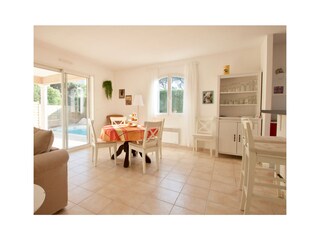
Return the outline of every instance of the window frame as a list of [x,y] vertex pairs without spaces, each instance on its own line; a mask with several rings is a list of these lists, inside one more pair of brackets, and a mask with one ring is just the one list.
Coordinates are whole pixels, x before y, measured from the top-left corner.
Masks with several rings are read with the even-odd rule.
[[[157,114],[160,115],[183,115],[184,113],[184,106],[181,113],[172,112],[172,79],[175,77],[184,79],[183,80],[185,85],[185,78],[183,74],[177,73],[169,73],[171,74],[166,74],[159,76],[159,78],[157,80]],[[168,80],[167,93],[167,112],[160,113],[160,94],[159,81],[164,78],[167,78]],[[183,104],[184,104],[185,86],[183,89]]]

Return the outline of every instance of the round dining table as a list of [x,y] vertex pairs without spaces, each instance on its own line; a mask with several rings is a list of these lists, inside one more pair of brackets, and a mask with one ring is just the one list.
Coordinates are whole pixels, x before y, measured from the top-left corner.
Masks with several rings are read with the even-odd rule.
[[[119,147],[116,153],[117,156],[121,154],[123,150],[124,151],[126,152],[125,156],[124,165],[123,165],[126,169],[129,165],[129,142],[135,141],[134,142],[143,140],[145,128],[143,126],[139,125],[135,126],[131,126],[127,124],[123,124],[121,125],[107,125],[103,126],[101,130],[100,137],[103,141],[110,142],[123,142],[123,144],[119,146]],[[147,155],[145,159],[147,163],[151,163],[150,159]],[[136,156],[136,154],[134,151],[133,155]],[[111,159],[114,159],[113,155]]]

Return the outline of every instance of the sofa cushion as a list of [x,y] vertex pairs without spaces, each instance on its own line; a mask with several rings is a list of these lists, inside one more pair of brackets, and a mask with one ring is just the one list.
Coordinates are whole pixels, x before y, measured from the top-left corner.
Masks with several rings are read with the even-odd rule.
[[51,148],[53,143],[54,137],[53,133],[52,131],[35,128],[34,129],[34,155],[40,154],[43,153],[50,151]]

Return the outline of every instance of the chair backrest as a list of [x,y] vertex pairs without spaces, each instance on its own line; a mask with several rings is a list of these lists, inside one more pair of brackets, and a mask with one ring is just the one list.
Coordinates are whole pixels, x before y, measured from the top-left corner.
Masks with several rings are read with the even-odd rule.
[[160,141],[162,141],[163,130],[164,128],[165,118],[155,118],[151,121],[156,122],[161,121],[162,123],[161,127],[161,131],[159,132],[157,136]]
[[93,120],[92,121],[89,117],[88,119],[88,122],[90,130],[90,142],[95,144],[97,141],[97,140],[93,124],[94,123]]
[[163,123],[163,121],[147,121],[144,123],[145,127],[143,142],[143,148],[152,147],[158,146],[160,140],[158,136],[161,132],[161,128]]
[[254,149],[254,144],[252,132],[252,128],[251,126],[252,122],[248,120],[242,120],[243,132],[243,143],[249,151],[253,149]]
[[114,117],[123,117],[123,115],[121,114],[110,114],[112,115],[107,115],[106,118],[106,125],[111,125],[111,119],[109,118]]
[[196,121],[196,133],[201,134],[213,135],[213,119],[205,118],[198,118]]
[[117,126],[123,124],[125,124],[127,119],[125,118],[127,117],[110,117],[111,125],[115,125]]

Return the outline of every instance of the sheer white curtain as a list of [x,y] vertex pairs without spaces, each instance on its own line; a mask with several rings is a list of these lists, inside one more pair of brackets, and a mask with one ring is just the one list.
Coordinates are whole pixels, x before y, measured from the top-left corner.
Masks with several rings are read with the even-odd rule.
[[195,118],[196,118],[198,114],[198,110],[197,106],[198,102],[198,67],[196,62],[190,62],[185,65],[185,83],[184,106],[184,113],[186,117],[185,125],[186,135],[186,145],[190,147],[193,143],[193,135],[195,128]]
[[159,69],[158,67],[154,67],[154,68],[147,69],[149,70],[150,79],[148,89],[149,89],[148,106],[148,111],[147,116],[149,120],[154,118],[158,112],[158,108],[159,106],[158,102],[159,100],[157,88],[158,88],[157,81],[159,77]]

